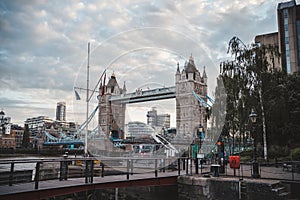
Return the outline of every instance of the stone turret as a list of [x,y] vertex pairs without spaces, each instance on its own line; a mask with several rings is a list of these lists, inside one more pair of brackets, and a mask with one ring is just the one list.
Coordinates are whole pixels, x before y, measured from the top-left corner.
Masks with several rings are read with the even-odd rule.
[[205,69],[205,66],[204,66],[202,78],[204,83],[207,84],[207,77]]
[[116,95],[125,94],[127,89],[126,90],[126,85],[124,81],[123,89],[120,88],[117,81],[115,74],[113,72],[106,86],[105,85],[101,86],[100,84],[100,92],[103,91],[102,88],[106,88],[105,93],[102,93],[101,97],[99,98],[99,102],[98,123],[102,131],[103,131],[108,137],[111,133],[113,137],[118,138],[123,138],[124,136],[123,132],[125,124],[125,114],[126,104],[118,103],[112,103],[109,101],[110,97]]
[[203,100],[206,101],[206,97],[207,85],[205,81],[207,80],[207,76],[205,70],[204,70],[202,78],[200,72],[196,67],[193,56],[191,55],[187,63],[186,61],[183,68],[180,74],[179,64],[177,64],[176,79],[176,125],[178,133],[184,137],[192,137],[195,131],[200,124],[206,129],[207,123],[204,115],[205,109],[198,101],[194,95],[194,92],[199,95],[200,95]]
[[176,75],[176,82],[180,81],[181,78],[179,66],[179,63],[177,63],[177,69],[175,77]]
[[124,80],[123,90],[122,88],[122,94],[126,94],[127,90],[126,88],[126,84]]

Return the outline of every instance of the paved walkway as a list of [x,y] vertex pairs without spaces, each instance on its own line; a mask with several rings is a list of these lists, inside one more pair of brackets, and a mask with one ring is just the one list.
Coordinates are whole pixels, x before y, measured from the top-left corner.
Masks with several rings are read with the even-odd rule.
[[[269,167],[265,166],[261,166],[259,171],[260,173],[261,178],[270,179],[276,179],[280,180],[284,179],[285,180],[296,181],[300,181],[300,173],[298,172],[292,172],[291,169],[287,170],[286,168],[284,171],[282,167],[277,167],[271,166]],[[242,176],[251,177],[252,170],[251,169],[252,166],[250,165],[241,165],[241,166],[240,170],[236,170],[236,176]],[[234,170],[229,167],[229,165],[228,164],[226,169],[225,167],[225,175],[234,175]]]

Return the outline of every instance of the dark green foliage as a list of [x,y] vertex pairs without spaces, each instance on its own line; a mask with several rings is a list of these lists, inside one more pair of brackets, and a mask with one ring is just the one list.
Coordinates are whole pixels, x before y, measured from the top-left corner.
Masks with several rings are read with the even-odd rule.
[[[222,137],[232,138],[232,146],[246,145],[247,138],[254,137],[250,135],[249,116],[252,108],[258,115],[258,119],[255,133],[256,135],[258,144],[263,145],[263,133],[265,132],[267,136],[267,143],[270,150],[271,156],[274,156],[276,150],[282,152],[282,156],[286,156],[290,150],[284,147],[290,148],[300,146],[300,72],[288,76],[285,71],[278,71],[275,67],[274,63],[275,59],[279,59],[278,47],[274,46],[259,46],[254,44],[247,46],[237,37],[233,37],[230,41],[228,51],[233,56],[233,60],[229,61],[225,61],[220,64],[220,77],[222,78],[227,95],[227,102],[226,121],[222,133]],[[282,148],[271,148],[272,145],[282,146]],[[258,154],[263,155],[262,151]]]
[[291,153],[291,156],[292,160],[296,160],[299,161],[300,159],[300,147],[293,149]]
[[273,145],[269,145],[268,151],[269,159],[274,159],[281,158],[289,156],[290,152],[290,148],[286,145],[286,146]]

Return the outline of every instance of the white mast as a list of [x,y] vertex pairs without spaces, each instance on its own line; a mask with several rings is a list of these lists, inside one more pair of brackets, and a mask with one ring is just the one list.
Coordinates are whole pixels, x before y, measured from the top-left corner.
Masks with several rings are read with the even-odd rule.
[[88,51],[87,68],[87,86],[86,101],[87,105],[86,110],[86,125],[85,142],[85,146],[84,151],[86,157],[88,154],[87,148],[87,144],[88,128],[88,124],[89,108],[89,65],[90,49],[90,43],[88,43]]

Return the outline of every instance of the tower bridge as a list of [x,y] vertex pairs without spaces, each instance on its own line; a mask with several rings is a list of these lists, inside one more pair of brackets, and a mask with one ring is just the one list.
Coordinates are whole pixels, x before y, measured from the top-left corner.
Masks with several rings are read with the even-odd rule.
[[189,59],[182,68],[181,70],[178,62],[177,64],[177,69],[175,75],[175,86],[158,88],[149,90],[142,91],[141,89],[137,89],[135,92],[127,93],[126,84],[121,88],[114,73],[111,76],[107,85],[101,85],[99,89],[99,101],[98,105],[99,109],[98,116],[98,125],[108,136],[111,131],[117,132],[118,138],[124,138],[125,116],[126,104],[139,103],[141,102],[152,101],[175,98],[176,104],[176,129],[178,135],[186,135],[191,136],[195,134],[196,128],[202,125],[205,131],[207,127],[206,114],[205,106],[207,108],[207,78],[205,66],[202,73],[196,68],[192,54]]
[[[200,72],[195,66],[192,54],[181,70],[178,62],[177,65],[177,69],[175,75],[175,86],[156,88],[143,91],[142,89],[137,89],[135,92],[127,93],[125,82],[123,88],[120,88],[114,73],[111,76],[107,85],[100,85],[99,92],[99,99],[98,105],[89,118],[88,123],[93,117],[98,109],[98,129],[108,136],[112,133],[120,139],[124,139],[125,121],[125,112],[127,104],[161,100],[175,98],[176,104],[176,131],[178,138],[178,144],[183,140],[193,138],[197,128],[201,125],[204,129],[205,132],[207,128],[206,113],[206,107],[209,107],[208,100],[211,101],[207,94],[207,76],[204,67],[202,74]],[[56,138],[47,133],[45,133],[46,138],[45,145],[63,144],[82,143],[83,140],[71,138]],[[80,133],[86,125],[85,121],[75,135]]]

